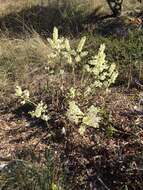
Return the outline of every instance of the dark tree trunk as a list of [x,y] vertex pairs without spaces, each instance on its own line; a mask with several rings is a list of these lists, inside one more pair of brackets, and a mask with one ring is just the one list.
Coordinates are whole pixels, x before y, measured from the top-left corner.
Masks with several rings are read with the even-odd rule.
[[122,6],[123,0],[107,0],[109,6],[112,11],[114,17],[115,16],[119,16],[120,15],[122,10]]

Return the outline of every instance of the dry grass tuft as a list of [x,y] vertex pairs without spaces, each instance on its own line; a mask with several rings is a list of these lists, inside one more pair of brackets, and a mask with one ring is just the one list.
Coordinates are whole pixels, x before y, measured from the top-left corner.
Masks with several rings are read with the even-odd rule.
[[44,73],[45,69],[44,68],[47,63],[47,57],[49,53],[50,50],[46,44],[46,43],[37,33],[33,33],[33,35],[22,39],[11,39],[6,36],[1,37],[0,40],[0,93],[0,99],[3,99],[4,97],[8,97],[12,90],[14,90],[14,86],[18,83],[22,84],[24,86],[32,87],[34,81],[37,80],[41,80],[44,75],[42,75],[42,71]]

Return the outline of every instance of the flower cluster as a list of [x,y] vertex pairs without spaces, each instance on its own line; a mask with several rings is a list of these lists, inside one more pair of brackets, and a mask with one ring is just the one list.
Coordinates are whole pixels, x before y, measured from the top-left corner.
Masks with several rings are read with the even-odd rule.
[[84,115],[84,114],[80,109],[78,105],[77,105],[75,101],[70,101],[69,104],[68,111],[67,109],[66,115],[67,117],[70,121],[76,123],[74,124],[78,124],[81,118],[82,119]]
[[22,88],[20,86],[16,86],[15,93],[16,96],[20,98],[21,98],[22,102],[21,100],[21,103],[24,104],[28,101],[29,101],[29,96],[30,94],[28,90],[27,89],[23,91],[22,92]]
[[87,51],[83,51],[83,49],[86,39],[86,37],[81,38],[81,39],[76,49],[71,48],[71,46],[69,40],[66,38],[59,38],[58,30],[55,26],[53,32],[53,38],[48,38],[47,41],[48,41],[50,46],[52,50],[52,52],[49,56],[50,59],[55,59],[60,57],[60,59],[64,59],[65,62],[69,64],[74,64],[80,62],[88,53]]
[[53,38],[47,38],[47,40],[49,43],[53,51],[49,56],[49,58],[54,58],[58,56],[60,56],[61,52],[65,49],[64,40],[63,36],[62,38],[59,38],[58,29],[55,27],[54,26],[53,33]]
[[67,63],[71,64],[76,63],[77,63],[81,62],[82,58],[86,57],[88,53],[87,51],[83,51],[83,48],[86,41],[86,37],[82,37],[76,49],[72,49],[71,47],[68,39],[65,40],[65,50],[64,55],[67,60]]
[[101,117],[99,116],[99,112],[100,112],[99,108],[98,108],[94,106],[93,105],[86,110],[85,113],[81,111],[81,110],[75,101],[70,101],[69,104],[68,111],[67,109],[66,115],[68,119],[72,122],[76,124],[80,124],[79,133],[83,135],[86,129],[86,127],[90,127],[97,128],[99,127],[99,122],[101,121]]
[[110,66],[106,60],[106,55],[104,51],[105,51],[105,44],[102,44],[100,47],[98,54],[93,57],[88,63],[85,67],[86,71],[90,73],[91,73],[94,78],[94,82],[91,86],[96,88],[97,87],[103,87],[108,88],[113,82],[114,84],[116,77],[117,79],[118,73],[116,69],[116,66],[113,62]]
[[33,117],[40,118],[45,121],[47,121],[51,118],[47,115],[47,105],[46,105],[41,101],[42,102],[38,103],[35,109],[36,110],[28,113]]
[[50,118],[48,114],[47,113],[47,105],[46,105],[41,101],[40,103],[36,104],[30,100],[29,93],[29,91],[27,90],[22,91],[22,88],[20,86],[16,86],[15,93],[16,96],[22,99],[21,103],[24,104],[28,103],[32,104],[35,108],[35,110],[28,113],[33,117],[38,118],[39,118],[45,121],[48,121]]

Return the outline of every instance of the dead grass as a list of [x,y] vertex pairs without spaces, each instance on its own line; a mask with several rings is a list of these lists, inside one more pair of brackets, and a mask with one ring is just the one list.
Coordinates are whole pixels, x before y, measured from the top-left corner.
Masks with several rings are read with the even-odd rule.
[[33,35],[22,39],[11,39],[5,36],[1,37],[0,40],[0,93],[0,97],[1,101],[5,96],[5,98],[14,90],[14,86],[19,83],[23,86],[28,86],[33,89],[33,83],[36,91],[36,83],[44,77],[45,76],[41,74],[46,72],[44,68],[47,63],[47,57],[49,53],[50,50],[46,44],[46,43],[37,33],[33,33]]
[[13,1],[9,0],[5,0],[5,1],[0,0],[0,5],[1,3],[0,10],[0,15],[1,17],[9,14],[13,12],[16,13],[17,11],[17,13],[21,11],[22,9],[29,8],[32,6],[39,4],[40,1],[38,0],[22,0],[24,1],[18,0]]

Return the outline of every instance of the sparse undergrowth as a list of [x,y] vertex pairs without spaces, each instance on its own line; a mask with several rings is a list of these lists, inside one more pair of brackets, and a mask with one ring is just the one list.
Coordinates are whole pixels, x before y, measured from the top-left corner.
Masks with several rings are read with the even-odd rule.
[[[143,120],[143,110],[142,105],[143,99],[141,82],[143,74],[142,59],[143,55],[142,30],[128,30],[126,34],[119,31],[124,35],[118,36],[118,33],[107,36],[103,36],[96,32],[79,39],[68,39],[59,36],[57,28],[54,28],[53,38],[46,39],[39,36],[36,32],[24,38],[10,38],[4,35],[0,38],[0,96],[1,112],[6,114],[0,116],[0,159],[7,161],[11,160],[0,174],[0,190],[16,189],[25,190],[31,189],[42,190],[79,190],[83,189],[88,190],[105,190],[109,189],[120,190],[142,190],[143,184],[143,172],[142,168],[143,162],[143,130],[142,126]],[[46,149],[52,149],[53,153],[52,157],[48,156],[48,163],[43,156]],[[121,83],[126,86],[137,85],[138,89],[128,89],[124,86],[120,86]],[[15,87],[18,102],[14,94]],[[118,73],[118,77],[115,83],[115,81]],[[133,83],[135,78],[136,83]],[[113,87],[109,88],[111,84]]]

